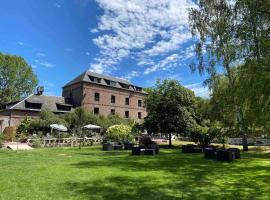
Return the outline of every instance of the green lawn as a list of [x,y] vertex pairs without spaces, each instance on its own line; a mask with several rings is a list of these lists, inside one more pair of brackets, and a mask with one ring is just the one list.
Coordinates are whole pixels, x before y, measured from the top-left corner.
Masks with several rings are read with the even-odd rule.
[[225,163],[204,159],[202,154],[183,154],[178,149],[170,150],[162,149],[160,155],[154,157],[138,156],[131,156],[129,152],[125,151],[119,152],[102,152],[100,147],[88,147],[80,150],[75,148],[49,149],[37,149],[30,151],[10,152],[12,151],[0,151],[0,199],[6,200],[13,199],[58,200],[62,199],[115,200],[143,200],[204,199],[266,199],[270,200],[270,158],[269,154],[257,153],[247,153],[243,155],[243,158],[232,163]]

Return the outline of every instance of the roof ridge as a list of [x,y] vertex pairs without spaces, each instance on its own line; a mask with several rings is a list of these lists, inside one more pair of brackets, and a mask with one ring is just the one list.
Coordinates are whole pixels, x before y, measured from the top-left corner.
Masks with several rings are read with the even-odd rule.
[[12,109],[19,104],[24,101],[25,101],[32,96],[35,95],[34,93],[25,98],[20,101],[9,108],[10,109]]

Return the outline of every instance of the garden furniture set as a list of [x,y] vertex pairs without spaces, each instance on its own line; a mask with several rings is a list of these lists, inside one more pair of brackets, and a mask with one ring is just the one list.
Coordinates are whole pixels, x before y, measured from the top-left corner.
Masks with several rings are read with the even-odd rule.
[[239,159],[240,157],[240,150],[237,148],[232,148],[224,149],[226,148],[221,149],[217,149],[213,146],[203,147],[205,148],[200,147],[196,145],[191,144],[187,144],[182,146],[182,152],[185,153],[200,153],[204,152],[204,157],[208,159],[212,159],[220,161],[232,161],[235,159]]
[[150,155],[155,156],[153,155],[159,154],[159,146],[156,144],[152,144],[150,145],[146,148],[143,146],[138,145],[134,145],[132,148],[132,155]]
[[240,150],[237,148],[220,149],[210,148],[205,148],[204,150],[204,154],[205,158],[210,159],[214,159],[220,161],[229,161],[229,162],[234,160],[235,159],[239,159],[240,157]]
[[120,143],[103,143],[103,151],[109,151],[118,150],[122,150],[123,148],[122,144]]

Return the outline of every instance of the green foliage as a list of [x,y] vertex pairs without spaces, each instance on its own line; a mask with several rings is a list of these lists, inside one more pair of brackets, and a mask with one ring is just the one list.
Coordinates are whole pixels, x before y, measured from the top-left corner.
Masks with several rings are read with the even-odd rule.
[[212,140],[219,137],[220,135],[221,128],[219,124],[218,123],[214,123],[210,124],[206,122],[204,125],[205,126],[199,125],[198,125],[190,132],[189,136],[193,142],[200,144],[202,146],[206,146],[210,144]]
[[136,123],[132,125],[132,129],[131,132],[133,136],[138,136],[142,134],[140,133],[142,133],[144,128],[143,125],[143,124]]
[[27,116],[24,119],[19,125],[16,130],[17,135],[21,138],[23,137],[27,137],[29,135],[29,131],[31,123],[31,118]]
[[[242,100],[247,95],[238,95],[240,86],[238,82],[245,81],[245,79],[237,80],[239,76],[235,74],[234,65],[240,62],[242,63],[242,70],[251,72],[249,77],[256,82],[256,78],[259,78],[262,73],[269,73],[270,55],[270,42],[269,38],[270,26],[270,16],[268,11],[270,8],[270,2],[261,0],[256,1],[248,0],[238,0],[234,1],[226,0],[214,0],[210,1],[206,0],[199,0],[198,7],[190,9],[189,13],[190,25],[192,34],[197,38],[196,51],[198,62],[191,64],[192,71],[198,69],[201,74],[205,72],[209,73],[209,78],[206,82],[212,88],[218,71],[223,71],[227,79],[228,84],[226,88],[221,88],[226,97],[225,101],[230,108],[225,111],[231,110],[230,113],[226,113],[225,116],[233,121],[225,122],[233,124],[239,129],[239,133],[243,135],[243,142],[244,150],[248,150],[247,145],[248,122],[252,117],[247,107],[258,100],[264,103],[267,102],[267,97],[262,97],[263,91],[259,90],[259,99],[255,90],[251,90],[250,101]],[[262,82],[254,83],[261,86]],[[230,119],[226,114],[233,115]],[[218,117],[224,117],[223,113]],[[268,123],[264,117],[264,123]]]
[[37,78],[32,69],[26,62],[22,57],[0,53],[0,106],[5,104],[8,103],[20,100],[23,97],[25,97],[32,93],[37,84]]
[[39,135],[34,135],[32,139],[33,139],[33,147],[37,148],[41,147],[43,143],[43,139],[41,135],[37,134]]
[[5,142],[5,137],[3,133],[0,133],[0,147],[1,149],[1,145]]
[[[74,112],[66,113],[62,115],[57,115],[52,112],[45,110],[41,110],[41,114],[39,119],[32,119],[30,122],[29,118],[25,119],[20,125],[18,130],[21,135],[27,135],[31,133],[37,132],[38,130],[47,131],[48,133],[51,124],[61,124],[67,127],[73,132],[71,133],[81,137],[86,133],[81,131],[82,127],[89,124],[100,125],[105,131],[109,127],[116,124],[122,124],[127,125],[131,127],[137,127],[137,123],[133,120],[121,118],[119,115],[110,115],[107,117],[95,115],[91,112],[89,112],[83,108],[79,107],[74,110]],[[135,128],[133,128],[133,132],[139,131]],[[62,134],[64,138],[65,134]]]
[[195,97],[194,93],[190,90],[182,86],[178,81],[174,80],[165,80],[161,82],[157,81],[156,87],[151,90],[148,95],[145,101],[148,114],[144,122],[144,126],[149,133],[157,132],[166,133],[183,133],[188,131],[196,124],[195,117]]
[[49,128],[51,124],[61,124],[65,126],[67,126],[67,122],[61,117],[58,115],[57,115],[50,111],[46,110],[42,110],[39,119],[35,119],[31,120],[30,125],[31,129],[38,130],[45,128]]
[[106,132],[106,139],[109,140],[116,142],[121,142],[130,141],[132,138],[131,131],[133,129],[129,126],[127,125],[122,124],[118,125],[114,125],[108,128]]

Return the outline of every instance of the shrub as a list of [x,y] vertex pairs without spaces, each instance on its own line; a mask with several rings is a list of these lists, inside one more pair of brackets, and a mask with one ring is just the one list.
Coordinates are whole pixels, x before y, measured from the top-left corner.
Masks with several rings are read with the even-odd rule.
[[192,141],[199,144],[201,146],[208,146],[212,141],[215,138],[219,135],[220,131],[220,129],[217,124],[211,124],[210,127],[205,126],[201,126],[199,125],[192,131],[191,131],[189,135]]
[[127,125],[121,124],[119,125],[114,125],[109,127],[106,132],[106,139],[111,141],[118,142],[123,142],[128,141],[132,139],[131,131],[131,127]]
[[139,144],[140,144],[147,148],[152,144],[155,144],[152,140],[150,136],[145,135],[145,136],[140,137]]
[[27,137],[29,134],[29,130],[31,123],[31,117],[30,119],[27,115],[17,128],[16,132],[18,137],[22,139],[28,138]]
[[5,141],[4,134],[2,133],[0,133],[0,149],[2,145]]
[[32,146],[37,148],[42,146],[43,140],[41,136],[39,135],[35,135],[37,134],[33,135],[33,141]]

